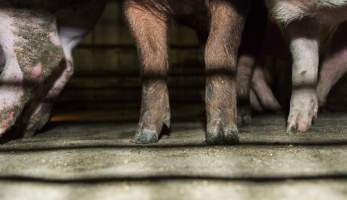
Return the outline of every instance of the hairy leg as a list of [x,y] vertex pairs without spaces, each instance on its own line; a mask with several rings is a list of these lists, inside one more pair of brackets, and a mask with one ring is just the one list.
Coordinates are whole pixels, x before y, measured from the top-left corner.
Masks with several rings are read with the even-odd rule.
[[155,10],[148,10],[132,0],[127,0],[124,5],[126,16],[132,32],[137,44],[138,52],[142,66],[142,76],[143,80],[142,91],[142,101],[140,118],[138,130],[135,136],[135,142],[141,144],[158,142],[163,126],[170,127],[170,110],[168,89],[166,79],[169,65],[168,64],[168,56],[167,33],[168,26],[167,17]]
[[207,77],[206,82],[206,105],[207,121],[206,142],[209,144],[234,143],[238,143],[237,116],[236,87],[236,59],[244,25],[245,17],[248,7],[248,1],[233,1],[215,0],[209,2],[209,9],[211,18],[210,31],[205,50],[206,73]]

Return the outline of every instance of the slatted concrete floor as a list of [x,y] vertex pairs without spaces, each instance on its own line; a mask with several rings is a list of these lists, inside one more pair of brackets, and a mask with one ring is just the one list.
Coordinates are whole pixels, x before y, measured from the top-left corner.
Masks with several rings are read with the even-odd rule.
[[233,146],[206,146],[203,141],[204,135],[202,123],[174,123],[170,137],[164,136],[158,144],[143,146],[132,144],[131,139],[136,129],[136,124],[94,123],[58,124],[51,129],[32,138],[13,141],[0,146],[0,199],[9,200],[20,199],[121,199],[256,199],[347,199],[347,114],[322,115],[308,134],[288,135],[285,132],[284,116],[264,116],[255,118],[252,125],[240,129],[241,144]]

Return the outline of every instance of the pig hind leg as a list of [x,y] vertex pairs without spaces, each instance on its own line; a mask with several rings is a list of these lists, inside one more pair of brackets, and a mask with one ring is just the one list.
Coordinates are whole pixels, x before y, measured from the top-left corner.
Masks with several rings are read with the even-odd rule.
[[233,1],[234,3],[230,1],[222,1],[217,0],[213,1],[210,1],[209,7],[211,20],[210,25],[210,31],[207,43],[205,49],[206,76],[206,107],[207,119],[206,142],[209,144],[238,143],[236,92],[236,63],[239,45],[241,40],[241,36],[244,24],[244,15],[248,6],[247,1]]
[[347,70],[347,36],[346,38],[347,30],[347,23],[343,23],[339,28],[335,34],[331,44],[331,48],[323,62],[320,72],[320,77],[318,83],[317,90],[319,102],[320,106],[324,106],[326,102],[329,93],[331,89],[346,72]]
[[137,44],[138,52],[142,66],[142,101],[140,117],[138,130],[135,136],[135,142],[139,144],[153,143],[158,141],[163,127],[170,127],[170,110],[168,89],[166,79],[168,67],[167,27],[168,28],[167,18],[159,12],[146,10],[145,8],[139,8],[137,4],[131,1],[125,2],[125,13],[129,23],[132,32]]

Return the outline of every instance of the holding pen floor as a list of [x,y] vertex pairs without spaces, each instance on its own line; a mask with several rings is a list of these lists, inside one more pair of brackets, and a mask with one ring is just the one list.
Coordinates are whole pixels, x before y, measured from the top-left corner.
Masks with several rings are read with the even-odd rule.
[[285,134],[285,121],[283,116],[263,116],[255,118],[251,126],[240,128],[241,145],[231,146],[205,146],[204,141],[203,123],[174,123],[171,135],[163,137],[158,144],[143,146],[136,145],[130,141],[136,130],[136,123],[121,124],[107,123],[57,123],[50,129],[31,138],[15,140],[0,146],[0,199],[38,199],[44,195],[44,199],[193,199],[347,199],[347,114],[326,114],[321,115],[310,132],[305,134],[289,135]]

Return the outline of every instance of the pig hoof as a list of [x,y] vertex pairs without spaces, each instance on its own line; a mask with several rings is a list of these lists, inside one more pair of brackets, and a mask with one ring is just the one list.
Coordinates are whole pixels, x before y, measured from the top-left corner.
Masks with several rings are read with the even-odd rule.
[[239,143],[239,141],[238,130],[236,129],[226,129],[228,130],[224,130],[224,137],[226,144],[235,144]]
[[245,125],[249,125],[250,124],[252,120],[251,111],[249,107],[250,106],[240,106],[238,109],[238,111],[237,122],[239,126]]
[[314,90],[305,89],[298,91],[294,91],[292,96],[290,112],[288,119],[288,123],[287,132],[290,133],[305,132],[310,128],[312,123],[317,116],[318,108],[318,101],[317,96]]
[[48,122],[50,118],[50,112],[46,113],[39,113],[39,115],[32,115],[32,117],[28,123],[28,124],[23,125],[26,126],[24,132],[23,136],[25,137],[25,138],[34,136],[35,134],[36,133],[44,128],[44,127]]
[[135,139],[135,143],[138,144],[147,144],[154,143],[158,142],[159,138],[159,135],[157,131],[146,129],[142,129],[136,134]]
[[206,143],[210,145],[216,145],[231,144],[235,144],[239,143],[239,141],[238,130],[234,128],[234,129],[225,128],[225,129],[220,128],[216,128],[214,129],[208,130],[206,134]]

